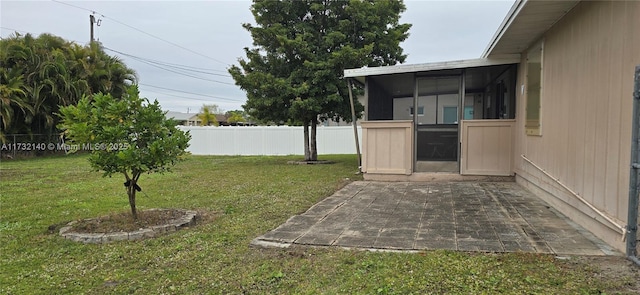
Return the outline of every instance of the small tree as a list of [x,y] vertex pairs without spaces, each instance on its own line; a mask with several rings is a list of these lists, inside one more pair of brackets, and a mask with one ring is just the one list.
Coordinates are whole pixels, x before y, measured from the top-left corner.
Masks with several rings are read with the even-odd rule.
[[117,173],[122,173],[126,179],[125,185],[133,218],[137,220],[137,214],[135,201],[136,191],[141,191],[138,181],[142,173],[165,172],[186,154],[190,135],[176,128],[176,122],[166,118],[157,100],[151,103],[145,98],[140,98],[137,86],[130,86],[122,98],[117,99],[108,94],[97,93],[91,98],[86,96],[81,99],[76,106],[68,106],[60,109],[61,122],[59,126],[66,138],[70,140],[72,145],[84,150],[90,149],[89,163],[97,171],[104,171],[103,176],[110,176]]

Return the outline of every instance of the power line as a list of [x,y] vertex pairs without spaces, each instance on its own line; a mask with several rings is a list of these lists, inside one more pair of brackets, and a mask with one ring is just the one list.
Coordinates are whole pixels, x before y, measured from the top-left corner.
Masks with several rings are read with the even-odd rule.
[[228,66],[229,64],[214,58],[195,51],[175,43],[162,38],[127,24],[116,19],[112,18],[93,10],[67,3],[56,0],[52,0],[53,2],[65,5],[86,11],[93,13],[97,13],[104,18],[109,19],[115,22],[146,35],[167,43],[192,53],[206,58]]
[[173,95],[175,94],[170,94],[165,92],[161,92],[153,90],[145,90],[148,92],[160,94],[174,97],[186,99],[190,100],[203,101],[210,102],[213,100],[207,99],[195,98],[183,96]]
[[146,58],[140,57],[112,49],[103,46],[103,48],[107,49],[114,52],[127,56],[131,56],[131,57],[143,59],[148,61],[165,65],[177,68],[183,68],[189,70],[193,69],[194,71],[197,70],[202,70],[203,73],[209,73],[208,71],[225,73],[229,73],[225,70],[219,70],[208,68],[198,67],[179,64],[162,61]]
[[[138,85],[167,90],[179,93],[181,93],[209,97],[214,99],[218,99],[233,102],[243,102],[240,100],[234,99],[204,94],[191,92],[147,84],[142,83],[138,83]],[[105,49],[127,56],[138,59],[143,62],[149,61],[149,65],[156,66],[150,63],[155,62],[159,64],[163,64],[175,66],[177,68],[183,67],[190,68],[190,66],[186,66],[147,59],[135,56],[104,47]],[[151,90],[146,91],[172,96],[185,99],[201,101],[213,101],[210,99],[205,99],[188,97],[165,93]],[[225,84],[234,85],[234,84],[192,76],[192,77],[201,79]],[[7,27],[1,26],[2,29],[17,31],[25,33],[29,33],[30,32],[15,29]],[[191,67],[191,68],[208,70],[209,69],[203,68]],[[176,73],[185,75],[187,74],[176,72]],[[62,4],[67,4],[65,3],[59,2]],[[168,69],[164,70],[172,71]],[[187,68],[182,70],[188,70]],[[203,73],[207,72],[202,71]]]
[[[174,68],[178,70],[193,72],[205,74],[210,75],[225,77],[232,77],[227,74],[222,74],[210,72],[211,71],[216,71],[212,69],[194,67],[155,60],[141,57],[126,53],[116,50],[103,46],[104,49],[117,53],[121,55],[135,59],[142,62],[156,64],[163,67],[167,67]],[[219,72],[224,72],[223,70]]]
[[16,32],[19,32],[23,33],[28,34],[29,32],[22,30],[20,30],[16,29],[3,26],[0,27],[2,29],[3,29]]
[[[211,75],[226,77],[231,77],[230,75],[226,75],[203,71],[197,70],[192,70],[190,66],[181,65],[168,63],[140,57],[129,54],[108,48],[103,46],[104,49],[132,58],[138,61],[163,70],[189,77],[201,80],[218,83],[222,84],[235,86],[235,84],[227,82],[211,79],[204,78],[190,74],[179,71],[188,71],[201,73]],[[26,31],[18,30],[6,27],[0,27],[0,28],[28,33],[30,33]],[[172,70],[165,67],[173,67],[179,70]],[[204,69],[203,67],[198,69]]]
[[138,83],[139,85],[166,90],[172,91],[180,93],[195,95],[201,96],[214,98],[233,102],[242,102],[242,101],[234,99],[216,96],[205,94],[190,92],[182,90],[175,89],[158,86],[141,83]]
[[161,66],[151,63],[141,60],[139,61],[142,62],[151,66],[165,70],[174,73],[193,78],[201,80],[213,82],[223,84],[230,85],[234,86],[236,84],[216,80],[204,78],[177,71],[165,68]]

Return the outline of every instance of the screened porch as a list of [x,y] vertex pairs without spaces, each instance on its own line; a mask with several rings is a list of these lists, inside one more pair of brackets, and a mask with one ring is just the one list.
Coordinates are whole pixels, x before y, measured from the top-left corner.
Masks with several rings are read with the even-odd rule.
[[513,126],[515,122],[515,98],[517,69],[516,60],[496,62],[480,59],[446,63],[357,69],[345,71],[345,76],[357,79],[365,86],[365,109],[364,120],[361,124],[363,128],[363,172],[377,174],[404,174],[441,172],[482,175],[512,175],[512,164]]

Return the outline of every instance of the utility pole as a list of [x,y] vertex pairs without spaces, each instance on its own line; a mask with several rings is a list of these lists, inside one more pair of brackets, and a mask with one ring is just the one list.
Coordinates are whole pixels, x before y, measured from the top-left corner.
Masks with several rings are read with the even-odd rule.
[[92,13],[89,17],[90,17],[90,44],[94,42],[95,41],[94,36],[94,24],[97,24],[97,26],[100,26],[101,22],[101,19],[97,19],[97,21],[95,17]]
[[91,15],[90,16],[90,43],[93,43],[94,41],[94,29],[93,25],[95,22],[95,18],[93,14]]

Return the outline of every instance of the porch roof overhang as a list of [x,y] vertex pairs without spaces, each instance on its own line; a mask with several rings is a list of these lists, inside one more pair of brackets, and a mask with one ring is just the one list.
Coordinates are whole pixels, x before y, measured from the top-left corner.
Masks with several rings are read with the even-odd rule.
[[500,56],[518,55],[526,50],[557,22],[561,19],[581,1],[579,0],[547,1],[525,0],[516,0],[509,12],[496,32],[482,55],[483,58],[499,57]]
[[370,76],[415,73],[425,73],[434,71],[473,68],[502,65],[515,64],[520,62],[519,56],[503,57],[499,58],[485,58],[462,60],[439,62],[419,64],[410,64],[390,66],[374,67],[366,67],[355,69],[348,69],[344,70],[344,74],[345,78],[352,78],[364,83],[365,77]]

